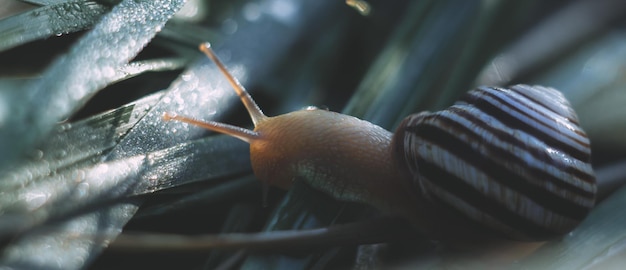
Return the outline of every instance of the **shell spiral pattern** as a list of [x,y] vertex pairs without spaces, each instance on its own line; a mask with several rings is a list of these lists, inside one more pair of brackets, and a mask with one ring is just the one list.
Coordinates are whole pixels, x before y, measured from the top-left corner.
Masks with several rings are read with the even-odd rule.
[[560,92],[554,89],[538,86],[516,85],[508,88],[482,87],[470,91],[456,104],[442,111],[416,114],[408,117],[402,122],[395,135],[395,154],[400,156],[413,179],[414,186],[428,201],[444,208],[462,214],[479,225],[496,231],[499,235],[518,240],[544,240],[569,232],[583,220],[595,203],[596,185],[591,165],[590,143],[569,103]]

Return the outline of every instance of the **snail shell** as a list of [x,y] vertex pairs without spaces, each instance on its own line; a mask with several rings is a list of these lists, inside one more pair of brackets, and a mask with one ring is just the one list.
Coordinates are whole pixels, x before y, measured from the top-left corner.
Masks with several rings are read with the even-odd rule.
[[406,175],[410,176],[413,186],[425,200],[456,215],[462,215],[479,227],[485,227],[502,236],[520,240],[543,240],[568,233],[583,220],[594,205],[596,192],[596,182],[590,162],[591,156],[589,139],[579,125],[577,116],[564,96],[556,89],[539,86],[516,85],[508,88],[490,87],[480,87],[469,92],[454,105],[444,110],[432,113],[420,113],[409,116],[402,122],[394,135],[394,153]]

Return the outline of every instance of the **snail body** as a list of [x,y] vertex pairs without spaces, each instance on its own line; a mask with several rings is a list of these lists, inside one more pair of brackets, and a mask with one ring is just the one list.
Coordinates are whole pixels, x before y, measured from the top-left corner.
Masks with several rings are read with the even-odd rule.
[[253,173],[264,183],[288,190],[294,180],[301,180],[339,200],[367,203],[389,213],[405,217],[420,231],[434,238],[446,238],[448,228],[458,228],[464,234],[476,232],[517,240],[545,240],[571,231],[587,214],[594,205],[596,186],[590,162],[589,142],[567,100],[556,89],[521,85],[508,88],[483,87],[468,92],[463,99],[447,109],[432,113],[425,112],[408,116],[393,134],[378,126],[354,117],[324,110],[308,109],[271,117],[265,116],[246,91],[228,71],[205,43],[199,47],[220,67],[248,110],[255,125],[254,131],[215,122],[203,122],[186,117],[164,114],[165,119],[182,121],[234,136],[249,143]]

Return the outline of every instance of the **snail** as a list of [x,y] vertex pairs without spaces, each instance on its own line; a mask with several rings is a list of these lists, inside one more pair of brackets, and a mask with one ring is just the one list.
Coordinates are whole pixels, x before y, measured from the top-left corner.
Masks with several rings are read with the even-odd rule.
[[515,240],[542,241],[568,233],[584,219],[595,203],[596,185],[591,163],[590,143],[569,103],[560,92],[552,88],[537,86],[517,85],[506,88],[494,87],[480,87],[470,91],[455,104],[441,111],[416,113],[404,119],[394,134],[369,122],[351,116],[324,110],[310,108],[273,117],[265,116],[249,94],[227,70],[211,49],[208,42],[199,47],[219,68],[226,77],[247,109],[255,127],[251,130],[216,122],[203,122],[192,118],[165,113],[163,119],[181,121],[238,138],[250,144],[250,157],[254,174],[265,184],[287,189],[296,181],[303,181],[339,200],[369,204],[384,212],[407,218],[417,230],[434,239],[455,239],[461,235],[482,236]]

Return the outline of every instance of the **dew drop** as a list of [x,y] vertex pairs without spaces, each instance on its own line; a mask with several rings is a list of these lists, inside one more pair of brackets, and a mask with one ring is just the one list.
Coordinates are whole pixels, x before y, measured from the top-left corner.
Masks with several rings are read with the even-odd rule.
[[259,19],[261,15],[261,10],[258,4],[256,3],[247,3],[243,8],[243,15],[246,20],[253,22]]
[[225,34],[229,34],[229,35],[233,34],[237,31],[238,27],[238,25],[236,21],[232,19],[226,19],[222,24],[222,30]]

